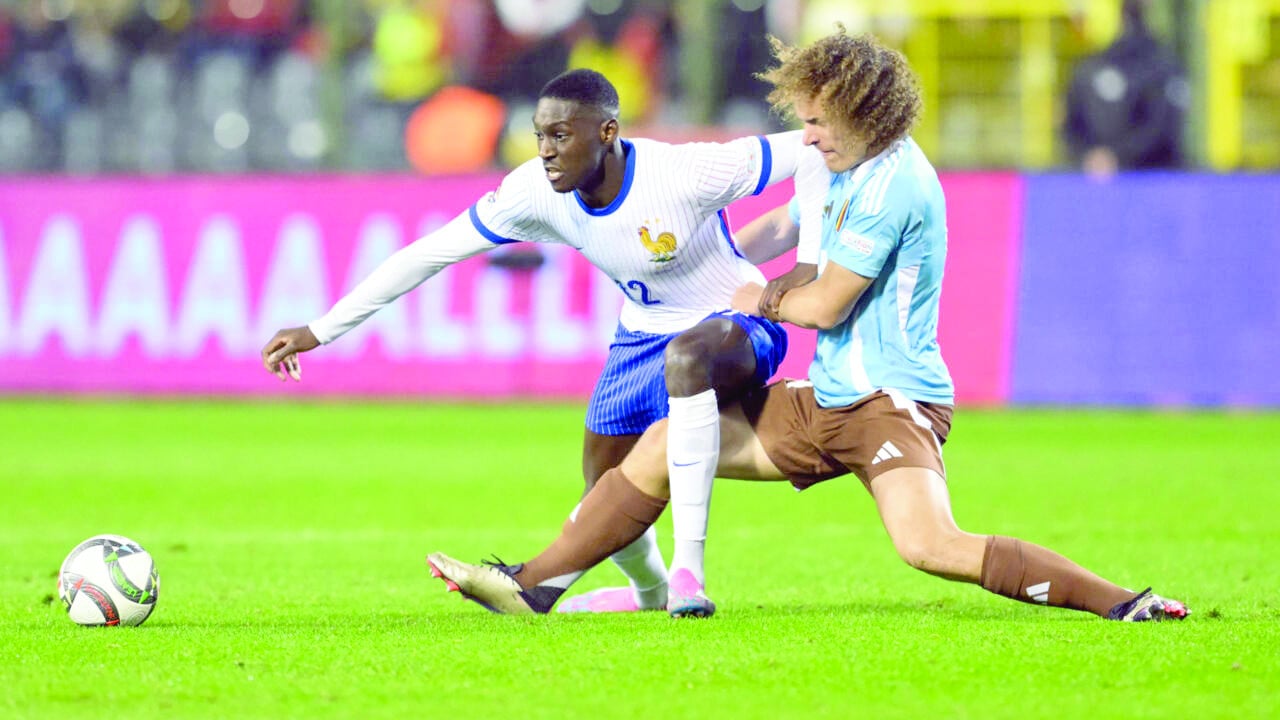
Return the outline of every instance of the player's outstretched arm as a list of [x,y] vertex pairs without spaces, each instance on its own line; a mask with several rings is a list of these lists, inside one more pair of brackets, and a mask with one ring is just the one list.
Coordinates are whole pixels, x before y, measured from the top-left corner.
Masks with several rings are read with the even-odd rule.
[[380,309],[418,286],[444,268],[497,246],[478,231],[466,211],[444,226],[422,237],[388,257],[323,316],[307,324],[316,340],[322,344],[331,343]]
[[319,341],[308,326],[301,326],[278,330],[262,349],[261,353],[264,367],[283,381],[291,378],[296,381],[302,380],[298,355],[319,346]]

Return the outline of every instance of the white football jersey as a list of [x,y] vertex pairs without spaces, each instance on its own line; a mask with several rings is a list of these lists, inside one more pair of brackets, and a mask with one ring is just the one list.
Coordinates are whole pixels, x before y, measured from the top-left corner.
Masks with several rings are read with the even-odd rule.
[[684,331],[712,313],[729,309],[734,290],[746,282],[764,283],[763,275],[736,250],[723,208],[737,199],[762,192],[766,186],[792,176],[804,148],[800,130],[717,143],[670,144],[644,139],[622,140],[626,153],[625,178],[617,198],[606,208],[588,208],[575,192],[558,193],[549,185],[540,158],[532,159],[509,173],[498,186],[450,223],[395,253],[310,327],[321,343],[330,343],[388,303],[417,286],[444,267],[507,242],[561,243],[576,248],[615,282],[627,298],[619,320],[627,330],[660,334]]
[[771,177],[775,143],[800,141],[788,135],[739,139],[725,144],[701,143],[674,145],[645,139],[625,140],[626,168],[622,187],[616,199],[606,208],[589,208],[575,192],[556,193],[548,182],[540,159],[532,159],[511,172],[497,190],[486,195],[472,208],[471,221],[491,242],[554,242],[573,246],[616,283],[627,298],[619,320],[628,330],[652,333],[671,333],[688,329],[712,312],[728,309],[733,292],[745,282],[765,283],[762,273],[736,250],[723,209],[733,201],[764,190]]

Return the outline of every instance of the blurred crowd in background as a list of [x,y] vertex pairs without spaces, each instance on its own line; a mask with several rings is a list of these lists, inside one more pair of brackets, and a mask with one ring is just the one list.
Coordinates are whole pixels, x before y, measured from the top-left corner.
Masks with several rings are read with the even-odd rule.
[[[1280,0],[1047,0],[1025,3],[972,0],[917,2],[875,0],[134,0],[0,0],[0,173],[184,173],[408,171],[449,174],[513,166],[535,154],[529,120],[541,84],[568,67],[594,67],[612,79],[621,94],[624,133],[674,140],[714,139],[784,127],[763,101],[767,89],[752,76],[769,63],[768,34],[796,44],[829,33],[841,21],[853,32],[872,31],[904,50],[921,76],[927,110],[916,136],[942,167],[1052,167],[1084,162],[1087,151],[1069,131],[1073,94],[1104,106],[1134,78],[1113,76],[1114,63],[1095,63],[1089,78],[1072,80],[1073,69],[1131,34],[1123,12],[1142,6],[1150,47],[1165,62],[1160,91],[1172,104],[1171,132],[1188,147],[1163,165],[1228,169],[1275,167],[1280,156]],[[1252,9],[1223,16],[1250,23],[1248,54],[1216,46],[1217,24],[1222,5],[1236,1]],[[1225,62],[1240,76],[1226,81],[1240,109],[1218,99],[1214,72]],[[1214,140],[1224,121],[1233,137]]]

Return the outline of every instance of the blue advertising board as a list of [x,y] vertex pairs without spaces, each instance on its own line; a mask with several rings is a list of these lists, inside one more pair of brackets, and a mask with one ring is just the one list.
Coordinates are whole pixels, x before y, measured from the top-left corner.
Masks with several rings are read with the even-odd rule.
[[1027,176],[1010,400],[1014,403],[1177,406],[1226,405],[1280,405],[1280,177],[1152,173],[1124,175],[1105,182],[1074,175]]

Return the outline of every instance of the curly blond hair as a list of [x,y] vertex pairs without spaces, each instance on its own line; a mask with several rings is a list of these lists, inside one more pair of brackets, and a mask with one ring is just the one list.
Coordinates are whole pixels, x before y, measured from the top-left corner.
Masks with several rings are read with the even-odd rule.
[[870,34],[850,36],[842,24],[836,32],[804,48],[789,47],[776,38],[770,37],[773,54],[780,65],[757,75],[760,79],[774,86],[767,99],[783,117],[793,115],[793,102],[797,100],[815,101],[838,130],[858,136],[868,142],[868,155],[875,155],[909,133],[919,115],[921,104],[918,82],[907,61],[901,53],[882,44]]

